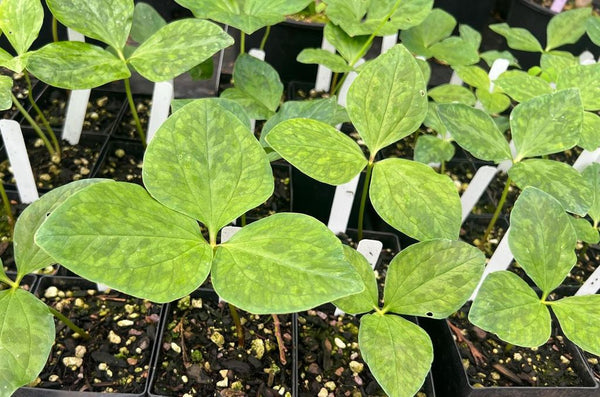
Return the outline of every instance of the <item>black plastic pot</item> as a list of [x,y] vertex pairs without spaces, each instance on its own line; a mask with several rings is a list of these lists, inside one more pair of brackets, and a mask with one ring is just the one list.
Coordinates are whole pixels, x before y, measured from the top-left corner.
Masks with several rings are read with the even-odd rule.
[[178,4],[174,1],[156,0],[135,0],[135,3],[146,3],[150,5],[168,22],[184,18],[189,18],[193,17],[192,12]]
[[492,13],[494,6],[494,0],[435,0],[434,5],[435,8],[440,8],[453,15],[459,24],[466,24],[477,30],[482,31],[487,25]]

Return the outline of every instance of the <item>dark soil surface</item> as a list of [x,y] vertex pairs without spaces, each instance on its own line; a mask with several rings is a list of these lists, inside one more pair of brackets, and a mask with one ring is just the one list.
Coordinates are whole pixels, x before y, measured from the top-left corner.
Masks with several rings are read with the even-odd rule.
[[152,393],[170,396],[192,395],[201,396],[291,396],[293,384],[292,327],[292,315],[278,315],[281,325],[281,336],[287,351],[285,355],[286,363],[280,361],[278,346],[274,331],[274,322],[272,316],[258,316],[239,311],[240,319],[244,329],[244,347],[239,346],[237,334],[227,304],[223,302],[217,304],[215,295],[201,297],[196,293],[171,305],[160,349]]
[[[507,173],[497,173],[475,207],[473,209],[472,213],[478,215],[493,214],[495,211],[504,189],[507,178]],[[513,206],[520,193],[520,189],[513,184],[509,188],[508,194],[502,210],[501,215],[508,217]]]
[[[140,137],[136,128],[135,120],[134,120],[128,104],[126,104],[125,113],[122,119],[118,124],[113,136],[120,139],[128,139],[140,141]],[[140,122],[143,130],[146,134],[150,113],[150,109],[152,104],[151,97],[147,96],[134,96],[134,101]]]
[[74,323],[90,333],[91,339],[87,341],[83,340],[62,323],[57,321],[56,341],[46,366],[39,376],[39,383],[35,386],[54,389],[103,392],[143,393],[145,386],[151,361],[151,354],[159,321],[160,305],[111,291],[99,292],[95,290],[73,286],[56,288],[51,286],[41,290],[42,299],[71,319]]
[[465,221],[461,227],[460,232],[460,239],[468,243],[481,248],[488,257],[492,255],[506,232],[509,226],[507,218],[502,217],[499,218],[483,246],[481,246],[481,242],[486,229],[491,219],[491,216],[482,216],[470,215]]
[[291,185],[291,169],[287,164],[279,163],[272,163],[272,167],[274,179],[274,192],[265,203],[258,207],[247,212],[247,218],[262,218],[281,212],[289,212],[292,210],[291,197],[291,193],[290,189]]
[[142,171],[144,148],[141,143],[129,141],[115,141],[110,142],[106,151],[106,155],[101,164],[99,171],[96,176],[102,178],[108,178],[120,181],[132,182],[142,185]]

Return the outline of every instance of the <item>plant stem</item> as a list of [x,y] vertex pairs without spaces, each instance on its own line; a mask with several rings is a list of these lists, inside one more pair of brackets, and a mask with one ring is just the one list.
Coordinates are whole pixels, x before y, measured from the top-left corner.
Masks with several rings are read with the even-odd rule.
[[80,335],[84,340],[88,340],[90,339],[90,335],[84,330],[77,326],[69,319],[61,313],[52,307],[48,306],[49,309],[52,314],[58,319],[62,322],[74,332]]
[[236,332],[238,337],[238,343],[239,347],[243,349],[244,347],[244,332],[239,316],[238,312],[235,306],[230,303],[228,303],[229,309],[236,328]]
[[25,69],[24,74],[28,88],[28,98],[32,106],[36,112],[47,132],[47,134],[50,138],[52,142],[54,148],[56,152],[60,155],[61,149],[57,137],[45,116],[38,106],[33,97],[31,80],[29,74]]
[[131,90],[130,81],[127,77],[124,81],[126,93],[131,112],[134,119],[137,131],[140,138],[144,147],[146,147],[146,137],[142,127],[133,98]]
[[52,20],[52,32],[53,42],[57,42],[59,41],[58,34],[58,24],[57,20],[53,15]]
[[4,283],[11,287],[13,289],[17,289],[19,285],[18,283],[10,279],[6,274],[3,267],[1,265],[0,267],[0,282]]
[[440,174],[445,174],[446,168],[445,170],[446,166],[445,168],[446,164],[445,161],[442,160],[441,162],[440,169]]
[[26,119],[43,142],[47,149],[51,157],[54,158],[57,154],[55,150],[50,142],[39,126],[27,111],[20,103],[18,99],[11,92],[11,97],[14,105]]
[[271,27],[270,25],[266,27],[265,33],[261,41],[260,46],[260,50],[264,51],[265,46],[268,38],[270,34]]
[[12,212],[11,206],[3,184],[1,182],[0,185],[0,197],[1,197],[4,208],[4,210],[7,216],[8,220],[10,237],[12,238],[14,232],[15,218]]
[[287,350],[284,344],[281,334],[280,325],[280,321],[277,315],[276,314],[272,314],[272,315],[274,322],[274,331],[278,345],[279,349],[279,355],[280,361],[282,365],[286,365],[287,363],[286,357],[285,354]]
[[492,217],[486,229],[482,238],[481,245],[483,247],[495,225],[498,218],[505,203],[511,183],[512,182],[510,177],[508,177],[503,191],[500,200]]
[[241,215],[241,223],[240,221],[241,227],[242,227],[246,226],[247,222],[246,217],[246,213],[245,213]]
[[369,161],[366,172],[361,198],[358,217],[358,241],[362,240],[363,236],[363,229],[364,213],[366,204],[366,200],[373,168],[374,164],[373,157]]
[[330,90],[330,96],[333,96],[335,91],[337,91],[337,84],[339,76],[339,73],[335,72],[333,75]]
[[240,54],[246,53],[245,52],[245,33],[242,31],[240,31]]

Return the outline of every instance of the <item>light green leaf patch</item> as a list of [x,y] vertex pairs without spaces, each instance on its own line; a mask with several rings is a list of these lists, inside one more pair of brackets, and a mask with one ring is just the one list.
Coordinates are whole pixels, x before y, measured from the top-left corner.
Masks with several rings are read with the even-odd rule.
[[487,331],[497,334],[500,339],[515,345],[527,347],[536,347],[545,343],[551,337],[551,318],[548,310],[535,293],[518,275],[507,271],[500,271],[489,274],[485,279],[470,310],[469,321],[475,325]]
[[39,0],[3,0],[0,4],[0,29],[6,36],[8,40],[19,56],[26,53],[34,41],[38,37],[44,18],[44,13],[42,5]]
[[271,168],[263,149],[250,130],[227,109],[221,106],[219,102],[208,100],[198,100],[183,107],[164,122],[147,148],[144,158],[143,179],[145,185],[152,196],[167,207],[199,220],[205,224],[212,238],[216,237],[218,230],[249,210],[264,202],[272,193],[274,188]]
[[542,291],[547,294],[560,285],[576,262],[576,256],[574,250],[577,241],[577,237],[568,216],[559,202],[547,193],[535,188],[526,188],[517,199],[510,216],[509,246],[518,263]]
[[585,179],[591,190],[591,194],[590,201],[591,205],[588,211],[588,214],[596,224],[600,224],[600,163],[593,163],[585,168],[582,173],[583,178]]
[[374,271],[363,255],[347,245],[343,245],[344,252],[346,259],[354,268],[360,276],[365,287],[363,291],[357,294],[352,295],[336,300],[332,303],[345,312],[351,314],[356,314],[368,312],[379,306],[378,297],[378,289]]
[[7,76],[0,76],[0,111],[10,109],[12,105],[12,94],[11,96],[12,91],[13,81],[11,77]]
[[540,66],[543,71],[548,75],[545,77],[552,81],[556,81],[558,74],[563,70],[572,66],[575,66],[579,64],[577,57],[570,53],[562,51],[555,51],[557,50],[543,53],[540,59]]
[[460,199],[453,183],[447,176],[438,174],[428,166],[414,161],[391,158],[375,163],[369,194],[373,206],[382,219],[396,229],[418,240],[426,240],[440,238],[457,239],[461,222],[461,210]]
[[284,158],[301,171],[316,180],[333,185],[338,185],[348,182],[363,170],[367,164],[367,160],[356,142],[349,137],[328,124],[316,120],[306,119],[291,119],[278,124],[270,132],[266,139],[268,144]]
[[556,161],[540,159],[530,159],[513,165],[507,172],[519,188],[524,189],[529,186],[535,187],[551,195],[559,201],[566,211],[582,216],[586,214],[591,204],[591,192],[590,187],[578,172],[568,164]]
[[322,49],[307,48],[302,50],[297,57],[298,62],[306,64],[319,64],[324,66],[336,73],[344,73],[354,70],[341,56]]
[[131,74],[125,62],[99,47],[83,42],[64,41],[64,42],[51,43],[32,53],[29,59],[28,68],[37,78],[53,86],[66,89],[90,89],[117,80],[128,78]]
[[584,112],[583,119],[582,129],[580,139],[578,145],[589,151],[593,151],[600,147],[600,117],[596,113],[588,112]]
[[169,302],[190,293],[204,281],[209,273],[213,250],[204,240],[197,222],[193,219],[167,208],[156,201],[139,185],[112,181],[93,184],[75,194],[54,210],[36,233],[35,240],[38,245],[65,267],[83,277],[90,280],[103,283],[128,294],[158,302]]
[[596,63],[591,65],[578,65],[567,68],[561,71],[556,82],[557,90],[572,88],[578,88],[580,94],[584,109],[590,111],[596,111],[600,110],[600,85],[596,83],[600,80],[600,64]]
[[506,38],[508,46],[513,49],[518,50],[534,52],[542,52],[543,50],[541,45],[537,39],[527,30],[523,28],[511,28],[507,23],[500,23],[498,24],[493,24],[489,26],[490,29]]
[[478,50],[481,44],[482,38],[481,34],[476,30],[465,24],[461,24],[459,27],[459,31],[460,37],[476,50]]
[[345,60],[349,63],[361,55],[361,51],[368,40],[368,36],[361,36],[351,37],[341,28],[332,23],[328,22],[324,28],[323,33],[328,42],[333,45],[333,46]]
[[600,240],[600,235],[598,229],[592,225],[589,221],[584,218],[569,217],[572,226],[577,236],[577,241],[582,241],[589,244],[597,244]]
[[234,116],[246,126],[249,130],[251,125],[250,120],[245,111],[243,107],[234,101],[223,98],[218,98],[210,98],[194,99],[190,98],[180,99],[174,99],[171,103],[171,114],[179,110],[186,105],[193,102],[198,101],[210,101],[214,102],[219,106],[230,112]]
[[307,215],[290,213],[279,213],[250,224],[238,232],[228,241],[217,248],[212,273],[213,286],[221,298],[249,312],[258,314],[287,313],[305,310],[339,298],[360,292],[364,289],[364,285],[358,273],[348,262],[344,254],[341,243],[334,234],[321,223]]
[[558,319],[562,330],[567,338],[572,341],[584,350],[597,355],[600,354],[600,344],[597,336],[600,331],[599,327],[600,321],[600,295],[592,294],[593,295],[567,297],[551,303],[551,307]]
[[447,103],[460,103],[471,106],[475,104],[476,100],[475,96],[467,87],[451,84],[442,84],[428,91],[428,95],[438,104]]
[[55,337],[55,329],[53,316],[45,305],[30,293],[21,289],[0,291],[0,344],[0,348],[3,352],[0,362],[0,386],[3,395],[10,396],[16,389],[33,381],[43,369],[50,353]]
[[494,92],[490,93],[488,89],[483,89],[477,88],[476,93],[477,97],[481,103],[485,111],[490,114],[497,114],[502,112],[510,106],[511,102],[509,97],[502,93],[498,92]]
[[416,394],[424,382],[433,360],[433,349],[430,338],[425,331],[415,324],[398,316],[390,315],[367,314],[361,318],[361,322],[359,330],[359,344],[363,358],[377,381],[388,395],[400,397],[410,397]]
[[481,67],[477,66],[457,66],[453,68],[453,69],[463,81],[471,86],[478,88],[488,89],[490,85],[490,80],[488,75]]
[[435,136],[429,135],[422,135],[418,137],[414,150],[414,160],[424,164],[437,163],[444,161],[450,161],[455,153],[455,149],[450,141],[441,139]]
[[509,66],[519,67],[519,64],[516,58],[508,51],[504,51],[490,50],[491,51],[486,51],[480,54],[480,57],[486,62],[489,67],[491,67],[494,61],[501,58],[509,60]]
[[553,91],[549,83],[539,77],[533,76],[523,71],[515,70],[511,70],[503,73],[495,80],[495,84],[502,89],[502,91],[518,102],[526,101],[540,95],[549,94]]
[[593,16],[588,18],[586,22],[586,30],[589,37],[597,46],[600,46],[600,16]]
[[190,18],[172,22],[163,27],[141,44],[128,60],[139,73],[150,80],[156,82],[169,80],[189,70],[207,59],[220,50],[233,44],[234,40],[217,25],[208,21]]
[[379,56],[364,67],[351,86],[348,93],[347,106],[348,115],[373,156],[382,148],[403,138],[417,129],[427,114],[427,102],[425,82],[419,67],[411,54],[401,45],[397,45],[384,54]]
[[445,137],[447,134],[447,128],[440,118],[438,112],[438,106],[436,102],[430,101],[428,104],[428,110],[427,115],[423,123],[427,127],[435,131],[441,136]]
[[141,2],[135,5],[130,35],[133,40],[140,44],[146,41],[151,36],[167,24],[166,22],[158,12],[149,4]]
[[402,43],[413,53],[423,56],[427,58],[431,57],[429,47],[451,35],[456,25],[456,21],[452,15],[441,9],[435,8],[429,14],[422,23],[409,29],[401,31],[400,35]]
[[479,55],[477,49],[473,47],[471,43],[460,37],[452,36],[444,40],[431,46],[430,49],[432,55],[437,59],[450,65],[471,65],[477,63],[479,60]]
[[484,112],[475,108],[461,104],[446,104],[438,106],[438,114],[458,144],[476,157],[480,159],[497,163],[512,158],[510,148],[504,136],[498,129],[492,118]]
[[433,240],[414,244],[401,251],[391,262],[387,273],[384,294],[384,308],[396,313],[414,315],[439,319],[446,317],[459,309],[471,295],[483,273],[485,258],[482,252],[475,247],[460,241],[442,240]]
[[591,15],[591,7],[581,7],[562,12],[550,19],[547,28],[547,40],[546,51],[553,49],[566,44],[572,44],[578,41],[586,31],[586,21]]

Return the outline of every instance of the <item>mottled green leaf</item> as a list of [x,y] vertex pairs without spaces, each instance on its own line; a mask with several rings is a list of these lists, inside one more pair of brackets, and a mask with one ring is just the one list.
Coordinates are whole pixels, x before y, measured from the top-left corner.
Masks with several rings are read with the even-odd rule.
[[473,48],[471,43],[459,37],[452,36],[440,42],[435,44],[430,47],[431,54],[437,59],[453,66],[458,65],[471,65],[477,63],[479,60],[479,55],[477,49]]
[[151,36],[164,26],[166,25],[166,22],[158,12],[148,3],[140,2],[135,5],[130,35],[133,40],[140,44],[146,41]]
[[28,62],[33,52],[27,52],[22,55],[3,61],[0,65],[16,73],[21,73],[28,66]]
[[587,19],[586,23],[586,27],[587,33],[592,42],[598,46],[600,46],[600,16],[594,15]]
[[285,159],[305,174],[318,181],[334,185],[339,185],[348,182],[363,170],[367,164],[367,160],[358,144],[350,137],[324,122],[308,119],[300,118],[283,121],[273,128],[266,139],[268,144]]
[[486,277],[470,310],[469,319],[471,323],[487,331],[497,334],[499,338],[514,345],[528,347],[536,347],[545,343],[551,337],[551,319],[549,311],[526,282],[513,273],[506,271],[498,271],[490,274]]
[[31,204],[20,214],[15,225],[13,242],[15,261],[17,267],[19,280],[27,274],[56,263],[57,262],[38,246],[34,241],[34,236],[37,230],[46,219],[49,214],[60,205],[69,197],[75,193],[91,184],[106,181],[101,179],[84,179],[53,189]]
[[69,198],[50,215],[37,232],[35,238],[36,243],[63,266],[89,280],[102,283],[128,294],[158,302],[168,302],[182,297],[197,288],[206,278],[210,270],[212,249],[204,240],[196,220],[169,209],[153,199],[140,185],[112,181],[90,185]]
[[413,315],[438,319],[445,318],[460,308],[471,295],[483,273],[485,258],[484,254],[477,248],[461,241],[439,240],[432,240],[414,244],[403,250],[395,256],[389,266],[386,278],[384,293],[384,308],[396,313]]
[[578,88],[582,103],[585,110],[592,111],[596,111],[600,110],[600,86],[597,81],[600,81],[600,64],[596,63],[591,65],[579,65],[567,68],[561,71],[556,82],[557,90],[572,88]]
[[481,67],[477,66],[455,66],[453,69],[464,82],[473,87],[479,88],[488,89],[490,85],[490,80],[488,75]]
[[336,73],[346,73],[354,69],[348,64],[344,58],[339,55],[335,54],[323,49],[310,48],[306,48],[299,53],[296,60],[301,63],[308,64],[320,64],[330,69]]
[[[283,91],[283,86],[275,69],[265,62],[246,54],[241,54],[237,59],[234,67],[233,76],[235,84],[235,91],[229,89],[222,93],[222,97],[234,100],[242,105],[247,111],[250,117],[254,119],[267,119],[275,112],[279,105]],[[260,112],[256,111],[260,108]]]
[[576,145],[579,140],[583,118],[583,110],[578,90],[570,89],[539,96],[517,105],[512,112],[510,121],[512,137],[517,151],[516,162],[524,158],[560,152]]
[[0,76],[0,111],[10,109],[12,105],[12,97],[11,95],[12,91],[13,81],[11,77],[7,76]]
[[423,384],[433,362],[433,349],[430,338],[425,331],[415,324],[396,315],[367,314],[361,318],[361,324],[359,330],[359,343],[362,356],[378,383],[388,395],[396,397],[410,397],[415,395]]
[[502,93],[498,92],[494,92],[490,93],[488,89],[483,89],[477,88],[476,93],[477,97],[486,112],[490,114],[496,114],[500,113],[504,111],[510,106],[511,102],[509,97]]
[[374,271],[364,256],[349,246],[343,245],[346,260],[352,265],[361,278],[365,288],[362,292],[342,298],[336,300],[332,303],[345,312],[351,314],[356,314],[368,312],[379,307],[378,289]]
[[596,225],[600,223],[600,163],[593,163],[587,167],[583,170],[582,175],[591,189],[590,200],[591,205],[588,211],[588,214],[592,219]]
[[426,116],[427,108],[427,102],[425,82],[419,67],[411,54],[401,45],[397,45],[385,53],[381,55],[364,67],[351,86],[348,93],[347,104],[348,115],[373,156],[382,148],[403,138],[416,130]]
[[497,163],[512,158],[510,148],[504,136],[498,129],[492,118],[483,111],[461,104],[444,104],[438,106],[438,113],[441,119],[444,123],[457,143],[476,157],[480,159]]
[[370,190],[370,199],[377,213],[389,224],[398,230],[418,240],[426,240],[440,238],[457,239],[460,227],[461,209],[460,201],[456,188],[450,178],[445,175],[438,174],[428,166],[414,161],[391,158],[375,163]]
[[45,365],[51,350],[55,336],[55,329],[53,316],[45,305],[30,293],[21,289],[0,291],[0,346],[2,353],[2,360],[0,360],[0,388],[3,396],[10,396],[19,387],[34,381]]
[[511,212],[510,221],[509,244],[511,251],[519,264],[542,291],[547,294],[560,285],[576,262],[576,256],[574,250],[577,241],[577,237],[568,216],[559,202],[548,194],[538,189],[529,187],[525,189],[518,198]]
[[197,18],[206,18],[229,25],[241,30],[247,34],[250,34],[263,27],[276,24],[285,20],[285,16],[299,12],[309,4],[311,0],[221,0],[217,1],[213,0],[176,0],[177,3],[191,10]]
[[51,13],[64,25],[69,27],[88,37],[99,40],[120,51],[125,45],[130,32],[133,18],[134,8],[134,2],[131,0],[106,0],[102,1],[76,0],[46,0]]
[[513,165],[509,171],[509,175],[518,187],[523,189],[529,186],[535,187],[551,195],[559,201],[566,211],[582,216],[586,214],[591,204],[591,192],[590,187],[582,176],[573,168],[565,163],[550,160],[538,159],[529,159]]
[[291,213],[278,213],[250,224],[243,228],[228,241],[217,247],[211,277],[215,290],[221,298],[249,312],[258,314],[287,313],[306,310],[327,302],[362,291],[365,287],[359,275],[346,259],[341,242],[325,225],[307,215]]
[[578,218],[571,216],[569,219],[574,230],[577,236],[577,241],[582,241],[588,244],[597,244],[600,240],[600,235],[598,229],[592,225],[589,221],[584,218]]
[[502,89],[502,91],[518,102],[522,102],[533,98],[537,96],[552,93],[552,88],[549,83],[539,77],[533,76],[523,71],[515,70],[511,70],[503,73],[495,80],[495,84]]
[[[10,61],[13,57],[13,55],[12,55],[5,50],[1,48],[0,49],[0,65],[1,65],[6,62]],[[0,32],[0,38],[1,36],[1,30]]]
[[460,103],[471,106],[475,104],[476,100],[475,95],[467,88],[463,86],[452,84],[442,84],[428,91],[428,95],[436,102],[440,104],[443,103]]
[[534,52],[542,52],[543,50],[541,45],[537,39],[527,30],[523,28],[511,28],[507,23],[501,23],[489,25],[490,29],[506,38],[508,46],[513,49],[518,50]]
[[435,163],[439,163],[443,161],[450,161],[455,153],[454,147],[450,141],[439,138],[437,136],[427,135],[422,135],[418,137],[414,150],[414,160],[424,164]]
[[400,35],[402,43],[413,53],[424,56],[428,58],[432,55],[429,50],[430,46],[442,40],[451,35],[456,25],[456,21],[452,15],[441,9],[435,8],[429,14],[422,23],[409,29],[401,31]]
[[508,60],[510,66],[514,66],[518,67],[519,65],[517,60],[510,52],[504,51],[490,50],[480,54],[480,57],[487,63],[490,68],[495,60],[502,58]]
[[550,51],[552,52],[543,53],[540,59],[540,66],[543,71],[553,77],[551,81],[555,81],[557,74],[568,67],[579,65],[578,58],[571,54],[567,52],[559,51]]
[[215,63],[212,56],[198,65],[189,70],[189,74],[193,81],[208,80],[213,76]]
[[416,61],[422,73],[425,82],[428,83],[430,79],[431,75],[431,68],[428,62],[425,60],[419,58],[415,58]]
[[349,63],[363,55],[361,52],[368,39],[368,36],[361,36],[351,37],[341,28],[330,22],[325,25],[323,32],[324,36],[327,40],[348,63]]
[[509,117],[505,116],[497,116],[493,118],[494,122],[498,128],[500,132],[504,133],[505,132],[510,128],[509,119]]
[[584,350],[597,355],[600,354],[600,341],[597,336],[600,331],[600,295],[593,294],[591,295],[566,297],[557,301],[551,302],[551,307],[559,321],[562,330],[567,338]]
[[461,24],[459,27],[459,33],[461,38],[467,42],[476,50],[478,50],[481,44],[482,38],[481,34],[476,30],[465,24]]
[[90,89],[117,80],[128,78],[131,74],[125,62],[99,47],[87,43],[70,41],[64,41],[49,44],[31,54],[28,65],[29,71],[42,81],[53,86],[68,89]]
[[440,118],[438,112],[438,106],[435,102],[431,101],[428,104],[428,110],[427,115],[423,123],[427,127],[433,130],[442,136],[447,136],[447,129],[446,127]]
[[222,49],[233,44],[233,39],[219,26],[208,21],[190,18],[172,22],[162,28],[146,40],[131,56],[128,61],[141,75],[154,82],[165,81],[173,78],[185,72],[209,58]]
[[38,36],[40,30],[44,19],[44,12],[40,0],[4,0],[0,2],[0,29],[4,34],[19,56],[28,51],[33,42]]
[[242,106],[235,102],[224,98],[218,98],[214,98],[192,99],[191,98],[181,99],[174,99],[171,103],[171,114],[179,110],[186,105],[193,102],[198,101],[212,101],[217,103],[218,105],[227,110],[231,113],[250,130],[251,124],[250,120]]
[[199,220],[206,225],[212,238],[223,227],[247,211],[264,202],[273,192],[273,182],[272,171],[263,149],[249,129],[233,114],[216,101],[206,100],[199,100],[183,107],[164,122],[148,146],[144,158],[143,178],[145,186],[153,197],[170,208]]
[[588,112],[584,112],[583,119],[582,129],[580,139],[578,145],[587,150],[592,152],[597,149],[600,145],[600,117],[596,113]]
[[581,8],[577,8],[562,12],[550,19],[547,28],[547,40],[546,51],[553,49],[566,44],[572,44],[576,42],[585,34],[586,28],[586,21],[591,15],[591,7],[585,7]]

